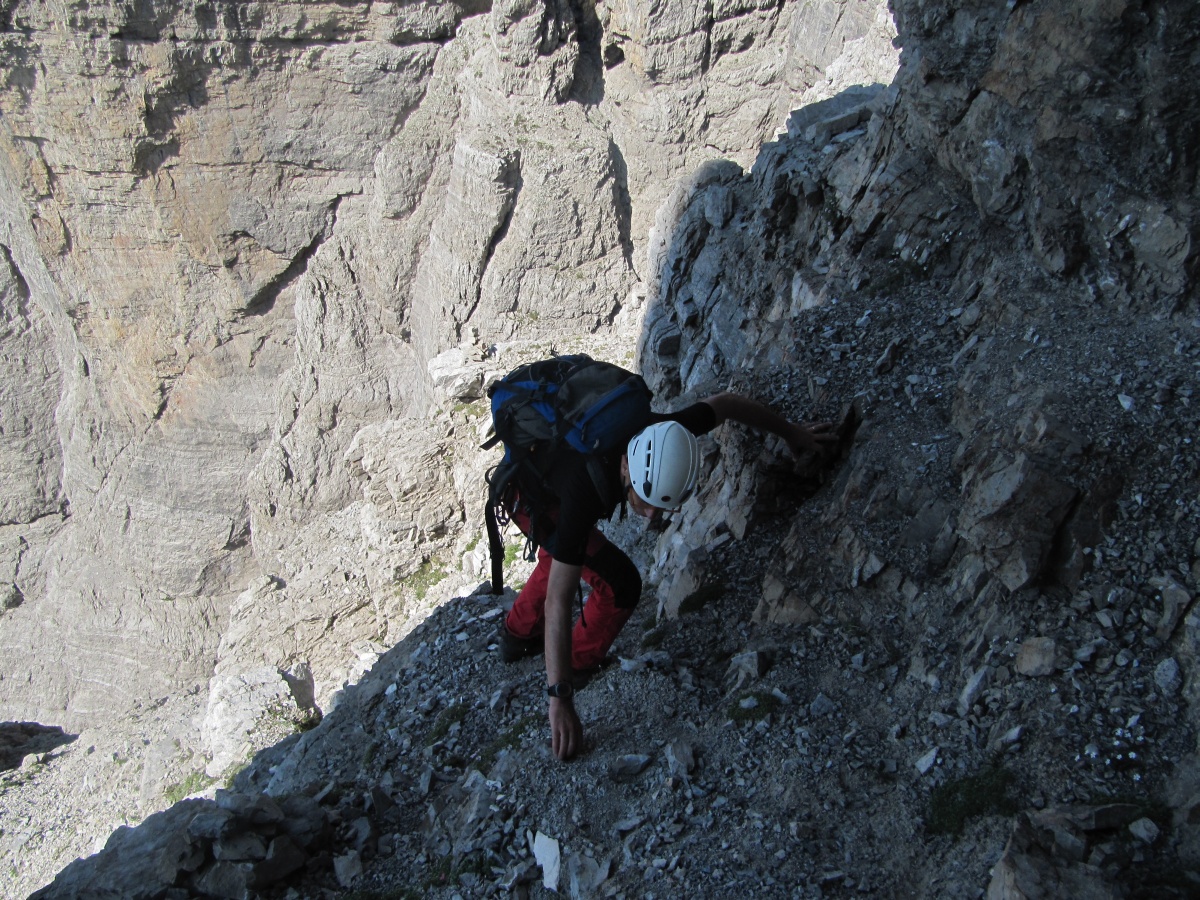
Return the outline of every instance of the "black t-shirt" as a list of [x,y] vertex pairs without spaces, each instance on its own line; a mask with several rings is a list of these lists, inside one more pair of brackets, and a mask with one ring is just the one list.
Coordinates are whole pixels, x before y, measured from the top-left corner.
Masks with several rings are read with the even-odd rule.
[[[546,475],[546,481],[558,500],[557,525],[554,534],[541,542],[555,560],[572,565],[583,565],[588,537],[598,521],[611,516],[614,510],[613,501],[602,498],[588,469],[588,458],[567,448],[562,450]],[[649,424],[667,421],[679,422],[695,435],[706,434],[716,426],[716,415],[711,406],[701,401],[674,413],[652,414]],[[620,466],[621,450],[602,460],[606,475],[614,485],[621,485]]]

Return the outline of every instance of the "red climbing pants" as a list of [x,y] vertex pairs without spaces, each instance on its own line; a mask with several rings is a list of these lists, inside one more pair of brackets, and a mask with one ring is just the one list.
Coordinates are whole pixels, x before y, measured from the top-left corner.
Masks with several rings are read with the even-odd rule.
[[[641,576],[633,562],[597,530],[593,529],[586,547],[581,578],[591,587],[591,593],[572,631],[572,668],[578,671],[592,668],[601,664],[622,628],[631,616],[641,592]],[[552,557],[545,549],[539,548],[537,564],[518,596],[506,619],[506,628],[515,638],[530,639],[544,634],[546,597]],[[524,533],[530,527],[528,518],[519,512],[512,517]]]

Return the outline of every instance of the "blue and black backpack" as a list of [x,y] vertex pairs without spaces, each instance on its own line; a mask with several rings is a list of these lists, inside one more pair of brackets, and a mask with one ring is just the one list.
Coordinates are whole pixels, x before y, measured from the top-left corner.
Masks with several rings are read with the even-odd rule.
[[495,435],[482,446],[488,450],[503,442],[504,457],[488,476],[489,493],[485,513],[492,563],[492,593],[499,594],[503,588],[503,546],[499,529],[509,521],[518,501],[533,521],[526,548],[531,559],[536,550],[539,535],[546,533],[545,513],[557,502],[544,477],[558,452],[567,447],[586,456],[588,470],[598,492],[610,510],[625,501],[620,483],[613,484],[611,456],[623,452],[629,440],[649,422],[651,392],[642,377],[619,367],[578,353],[522,365],[489,387]]

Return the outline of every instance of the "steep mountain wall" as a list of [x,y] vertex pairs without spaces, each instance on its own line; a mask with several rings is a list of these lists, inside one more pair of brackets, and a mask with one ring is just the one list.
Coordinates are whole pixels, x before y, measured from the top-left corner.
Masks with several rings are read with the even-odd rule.
[[[788,125],[793,137],[814,141],[812,151],[785,141],[765,147],[749,176],[733,165],[710,165],[681,186],[661,217],[641,359],[664,393],[704,391],[762,368],[822,371],[822,387],[855,369],[854,397],[899,429],[901,420],[879,407],[954,400],[945,417],[963,441],[951,452],[960,486],[936,502],[945,513],[962,502],[956,535],[982,556],[971,559],[1011,592],[1054,579],[1073,588],[1090,562],[1081,554],[1100,537],[1099,517],[1136,472],[1147,486],[1160,466],[1177,471],[1182,437],[1167,435],[1154,463],[1137,441],[1096,439],[1129,424],[1129,413],[1153,417],[1186,413],[1195,293],[1197,168],[1189,137],[1197,119],[1197,91],[1189,84],[1197,22],[1186,6],[1111,3],[1052,10],[1036,4],[959,9],[927,4],[896,7],[905,48],[900,76],[888,91],[852,92],[796,112]],[[896,332],[867,360],[864,349],[897,324],[917,284],[944,296],[946,322],[956,323],[944,363],[896,381],[903,357],[938,334]],[[822,336],[834,349],[822,348],[807,312],[839,301],[864,305],[859,333]],[[865,476],[879,496],[915,491],[899,465]],[[1049,382],[1047,353],[1070,358],[1080,371]],[[1091,372],[1088,339],[1102,344],[1112,366]],[[1005,506],[1038,505],[1036,530]],[[1180,571],[1187,571],[1188,546],[1180,548]]]
[[[328,3],[56,2],[0,4],[3,90],[0,94],[0,302],[4,311],[3,436],[0,717],[80,724],[132,701],[208,678],[220,656],[226,673],[273,666],[325,702],[375,646],[355,642],[396,639],[423,591],[405,585],[440,571],[434,552],[468,545],[461,522],[477,510],[473,478],[458,473],[434,410],[476,397],[483,349],[497,342],[612,334],[629,348],[643,299],[640,239],[675,177],[714,155],[748,160],[804,91],[827,91],[848,80],[891,80],[891,21],[880,2],[595,4],[591,2]],[[452,397],[434,387],[429,368],[445,350],[471,371]]]

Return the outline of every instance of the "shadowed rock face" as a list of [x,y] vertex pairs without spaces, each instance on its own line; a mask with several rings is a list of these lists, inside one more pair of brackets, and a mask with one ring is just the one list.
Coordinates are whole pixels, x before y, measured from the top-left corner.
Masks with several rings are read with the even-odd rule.
[[[955,547],[1007,592],[1052,582],[1077,587],[1134,467],[1144,462],[1122,366],[1156,370],[1139,387],[1155,411],[1172,405],[1185,370],[1169,363],[1157,369],[1145,357],[1188,356],[1190,342],[1179,343],[1196,309],[1192,291],[1195,167],[1187,152],[1164,151],[1156,144],[1187,133],[1196,119],[1195,93],[1179,79],[1192,69],[1185,39],[1198,26],[1184,5],[1089,4],[1053,9],[1034,3],[1007,8],[898,5],[903,67],[889,91],[851,90],[798,111],[789,120],[790,139],[766,146],[749,176],[732,167],[709,167],[679,187],[656,224],[650,298],[640,356],[660,393],[699,394],[761,370],[806,372],[809,399],[833,392],[829,380],[843,379],[874,412],[874,429],[902,429],[908,413],[883,412],[881,405],[936,407],[948,434],[928,436],[918,453],[876,431],[868,446],[888,446],[875,462],[860,457],[843,493],[837,547],[857,580],[874,551],[841,516],[863,514],[868,521],[915,515],[900,545],[928,547],[933,572],[952,562]],[[698,501],[692,540],[676,541],[671,552],[679,562],[731,523],[709,511],[728,498],[730,478],[716,478],[708,502]],[[1054,348],[1084,370],[1090,329],[1115,365],[1077,374],[1038,357]],[[807,314],[842,301],[865,304],[850,334]],[[917,482],[938,458],[950,463],[957,484],[939,492]],[[1169,321],[1154,337],[1108,330],[1119,319]],[[762,614],[776,621],[809,614],[770,607],[787,593],[777,579]],[[917,304],[939,293],[945,299],[931,329],[916,313]],[[750,460],[735,459],[718,471],[741,480]],[[950,328],[948,352],[929,355]],[[1112,441],[1106,433],[1132,427],[1128,439]],[[756,490],[743,485],[736,496],[750,499]]]
[[12,769],[21,765],[24,758],[31,755],[46,754],[61,746],[74,740],[75,736],[66,734],[61,728],[31,723],[0,722],[0,770]]

